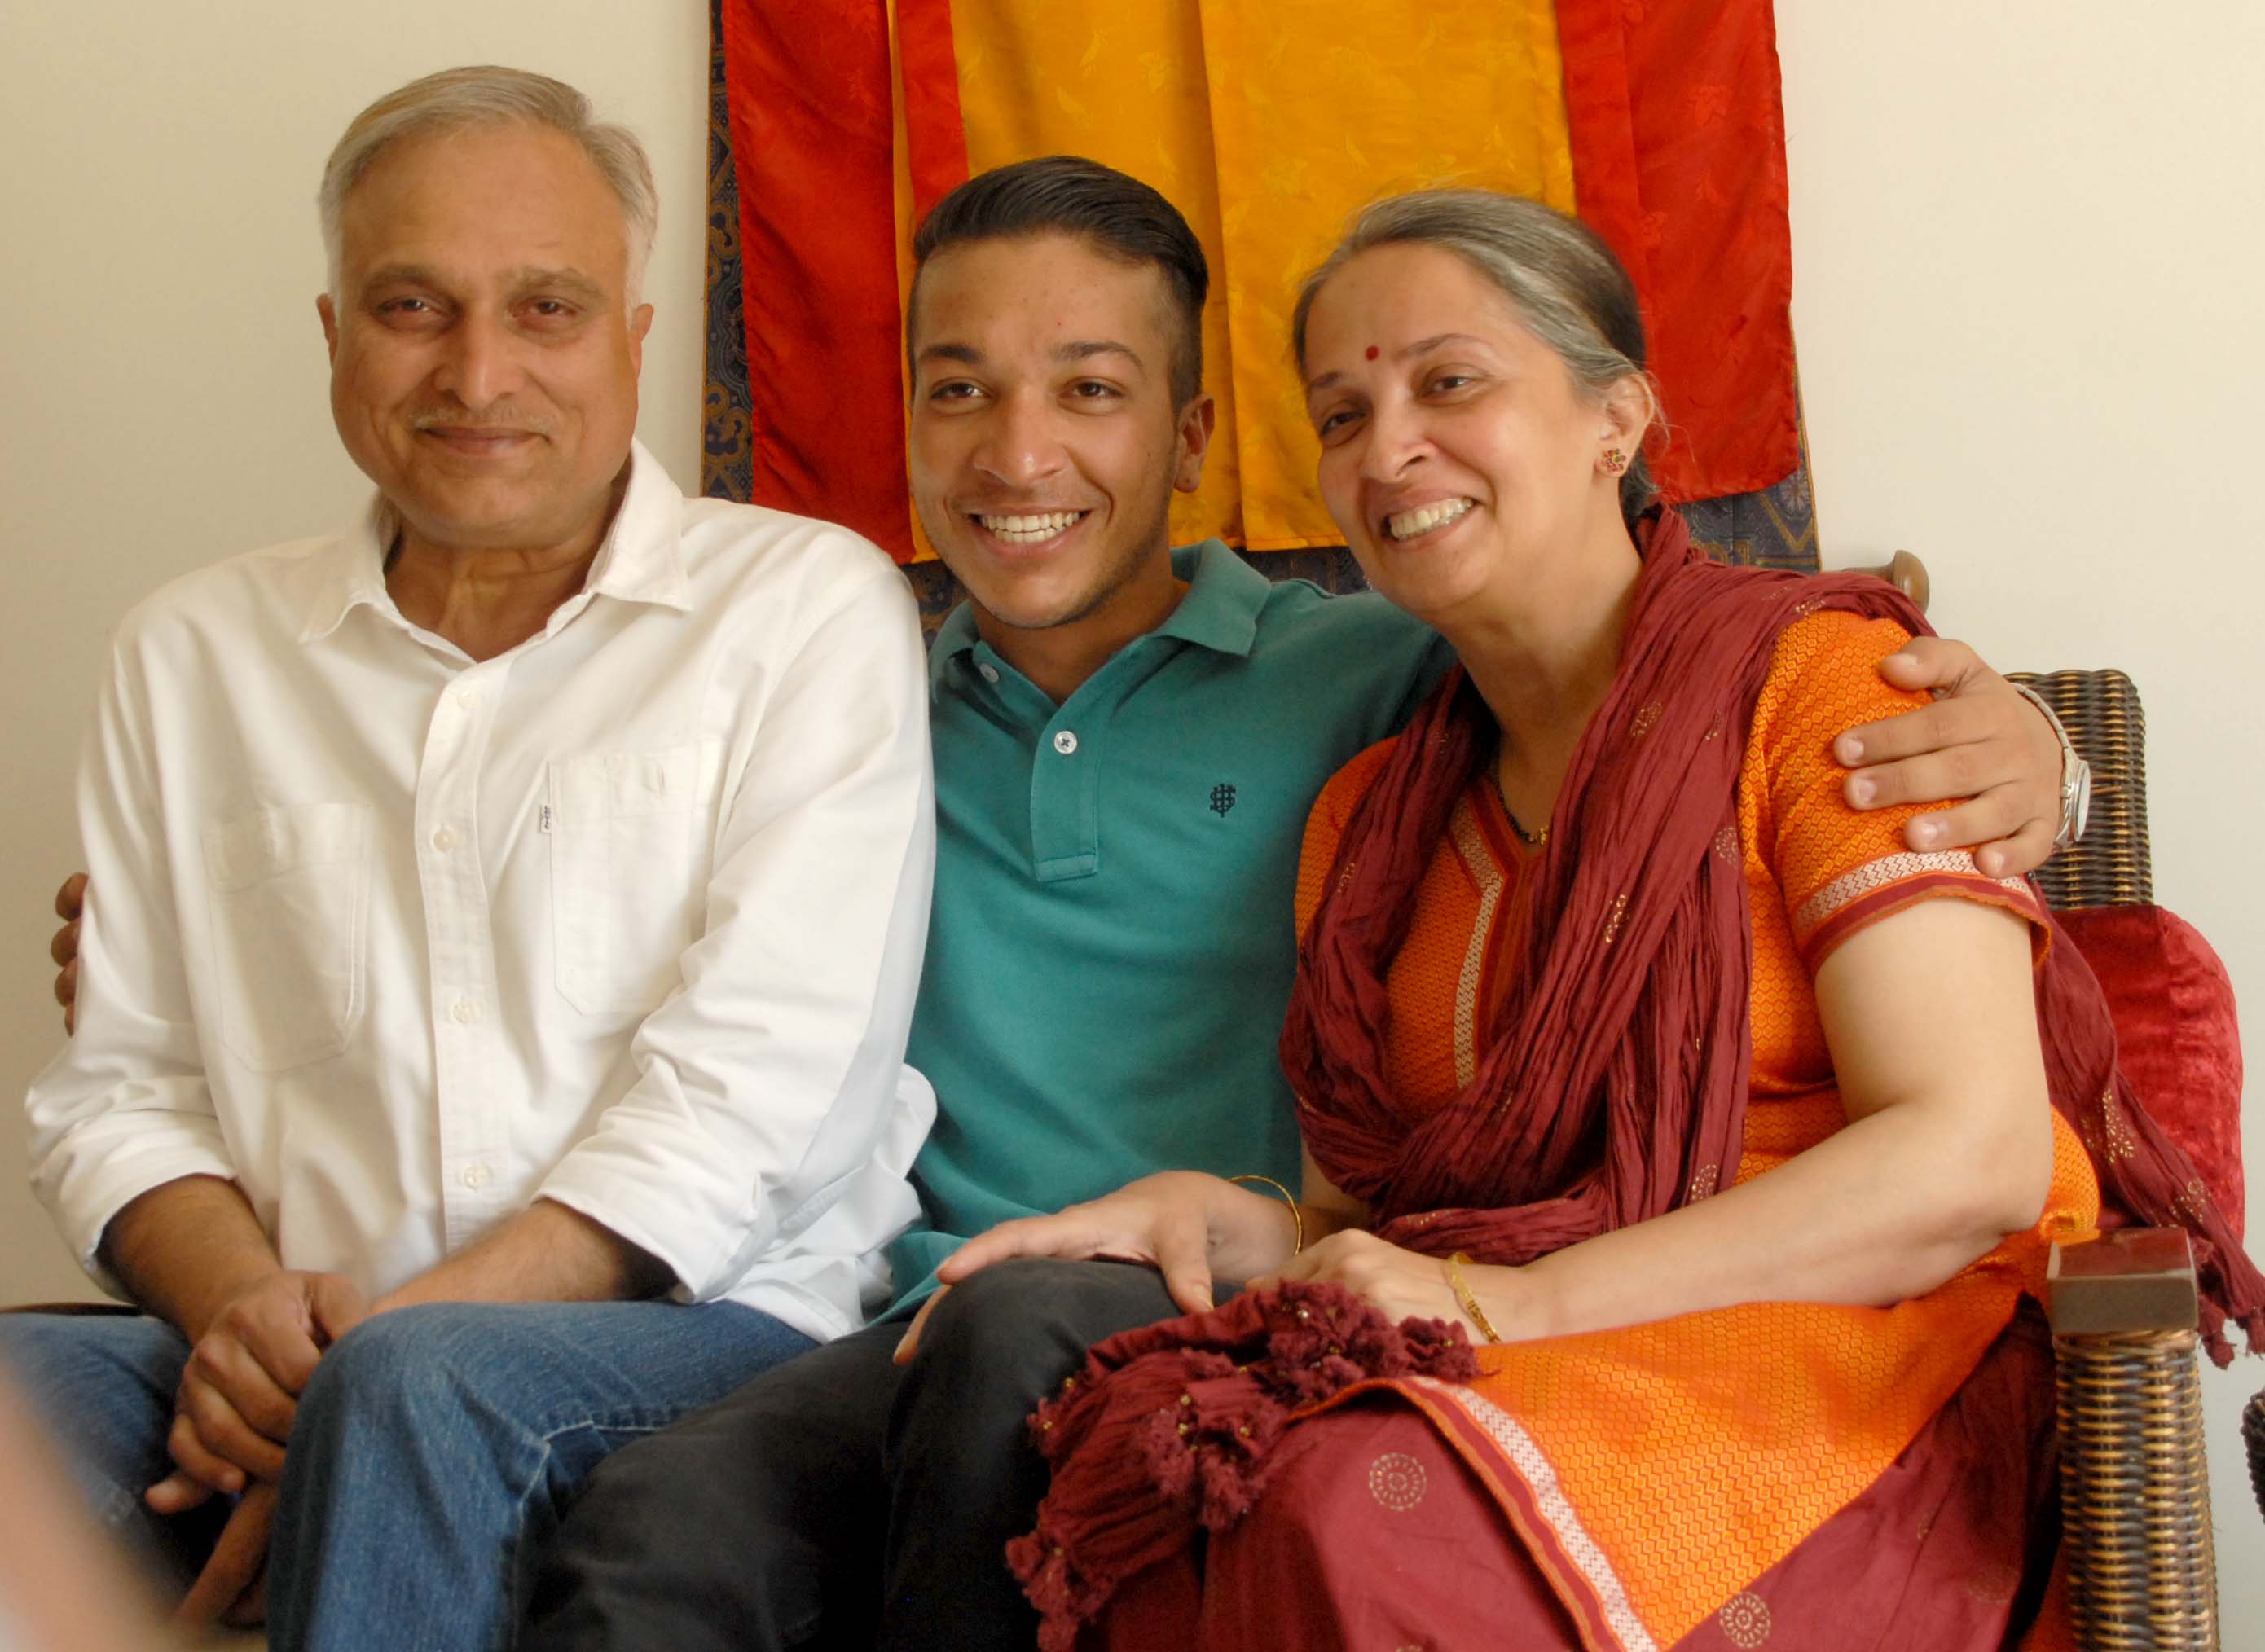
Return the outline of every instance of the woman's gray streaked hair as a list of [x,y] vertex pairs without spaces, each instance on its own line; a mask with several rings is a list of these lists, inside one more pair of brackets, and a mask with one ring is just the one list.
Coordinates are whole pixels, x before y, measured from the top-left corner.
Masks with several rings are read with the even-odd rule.
[[[1627,272],[1600,237],[1577,219],[1535,200],[1481,189],[1445,187],[1389,197],[1360,211],[1336,250],[1304,280],[1292,323],[1293,348],[1302,375],[1310,310],[1322,286],[1351,259],[1374,246],[1411,244],[1436,245],[1463,258],[1505,294],[1530,331],[1559,357],[1577,382],[1598,396],[1629,375],[1642,379],[1657,404],[1646,368],[1645,341],[1636,294]],[[1620,481],[1622,513],[1631,521],[1650,502],[1655,490],[1641,450]]]
[[377,99],[353,120],[326,162],[317,199],[331,291],[335,297],[341,264],[341,219],[345,200],[386,149],[404,139],[494,126],[532,124],[552,128],[575,142],[589,157],[621,204],[627,239],[627,305],[637,304],[658,222],[658,199],[649,161],[637,138],[624,127],[597,121],[589,98],[570,84],[527,71],[488,64],[448,69],[423,77]]

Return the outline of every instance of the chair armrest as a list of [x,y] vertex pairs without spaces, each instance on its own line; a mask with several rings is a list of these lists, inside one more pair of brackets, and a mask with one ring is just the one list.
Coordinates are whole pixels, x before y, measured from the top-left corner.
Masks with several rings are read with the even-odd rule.
[[2072,1622],[2085,1652],[2145,1647],[2166,1652],[2215,1652],[2219,1645],[2214,1548],[2196,1360],[2198,1297],[2191,1247],[2181,1229],[2121,1229],[2052,1249],[2046,1293],[2056,1350],[2064,1532]]
[[1895,586],[1923,613],[1927,609],[1931,593],[1930,581],[1923,563],[1916,555],[1906,550],[1897,550],[1887,564],[1852,568],[1848,571],[1871,574]]

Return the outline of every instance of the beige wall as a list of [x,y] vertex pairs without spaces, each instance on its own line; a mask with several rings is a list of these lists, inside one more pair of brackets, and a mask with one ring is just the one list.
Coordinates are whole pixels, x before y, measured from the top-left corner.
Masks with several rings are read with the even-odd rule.
[[[1800,0],[1780,6],[1794,199],[1797,327],[1829,559],[1860,563],[1905,546],[1929,562],[1939,622],[2008,666],[2122,665],[2147,696],[2159,893],[2208,927],[2248,1002],[2265,981],[2265,866],[2220,835],[2265,813],[2260,697],[2242,683],[2261,596],[2252,531],[2218,508],[2229,477],[2253,470],[2265,353],[2254,273],[2265,251],[2252,176],[2265,124],[2247,82],[2265,58],[2265,17],[2247,0],[2143,9],[2102,0],[1921,1],[1884,8]],[[664,200],[643,434],[682,482],[696,482],[704,152],[705,9],[696,0],[408,0],[384,9],[215,0],[196,6],[96,1],[0,11],[0,1094],[17,1095],[55,1037],[41,955],[51,886],[74,859],[68,779],[105,632],[130,600],[178,569],[336,522],[360,485],[330,432],[312,298],[322,276],[310,200],[320,157],[352,111],[391,84],[448,63],[494,58],[562,75],[639,129],[653,149]],[[2241,1393],[2265,1380],[2254,1364],[2209,1385],[2228,1620],[2265,1613],[2265,1544],[2231,1442]],[[79,1280],[23,1189],[20,1135],[0,1129],[0,1300],[78,1291]],[[2250,1161],[2265,1180],[2265,1127],[2251,1121]]]
[[[2253,1021],[2265,999],[2265,868],[2248,835],[2265,810],[2265,717],[2253,681],[2265,582],[2243,477],[2257,475],[2265,328],[2257,297],[2265,235],[2255,172],[2265,127],[2253,78],[2265,62],[2265,11],[2248,0],[2145,8],[2100,0],[1912,0],[1889,6],[1782,0],[1779,15],[1792,189],[1797,343],[1829,561],[1868,564],[1900,547],[1921,554],[1934,576],[1934,621],[2010,668],[2119,666],[2139,685],[2148,715],[2149,790],[2158,899],[2201,924],[2222,953]],[[2265,1616],[2265,1539],[2240,1457],[2237,1422],[2245,1395],[2265,1385],[2265,1362],[2242,1360],[2231,1373],[2205,1372],[2225,1619],[2230,1627]],[[2245,1147],[2252,1190],[2265,1183],[2265,1119],[2247,1110]],[[2250,1230],[2265,1226],[2265,1197],[2251,1192]]]

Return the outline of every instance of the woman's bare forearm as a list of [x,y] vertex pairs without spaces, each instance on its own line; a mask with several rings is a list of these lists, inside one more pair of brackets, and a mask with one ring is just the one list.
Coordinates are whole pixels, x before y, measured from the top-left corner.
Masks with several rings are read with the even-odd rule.
[[[2020,1226],[1952,1161],[1958,1136],[1944,1134],[1927,1109],[1880,1112],[1860,1120],[1769,1173],[1701,1202],[1576,1245],[1519,1269],[1482,1268],[1466,1270],[1497,1328],[1510,1341],[1600,1330],[1754,1301],[1806,1301],[1883,1306],[1926,1293],[1988,1252]],[[1973,1153],[2020,1151],[2016,1146],[1974,1141]]]

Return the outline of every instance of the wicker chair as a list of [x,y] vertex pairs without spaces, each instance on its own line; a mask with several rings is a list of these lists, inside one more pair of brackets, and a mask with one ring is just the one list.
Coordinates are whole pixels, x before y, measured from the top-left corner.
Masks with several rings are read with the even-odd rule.
[[2261,1513],[2265,1513],[2265,1392],[2261,1392],[2249,1401],[2245,1410],[2242,1426],[2247,1452],[2252,1483]]
[[[2146,1648],[2183,1652],[2219,1647],[2215,1561],[2196,1357],[2196,1292],[2190,1248],[2181,1230],[2130,1230],[2054,1254],[2048,1305],[2057,1348],[2063,1510],[2072,1614],[2086,1652]],[[2050,702],[2094,768],[2093,809],[2084,841],[2050,861],[2037,878],[2055,908],[2149,903],[2152,898],[2145,785],[2144,714],[2130,679],[2113,670],[2016,676]],[[2250,1404],[2243,1423],[2261,1508],[2265,1508],[2265,1394]]]

